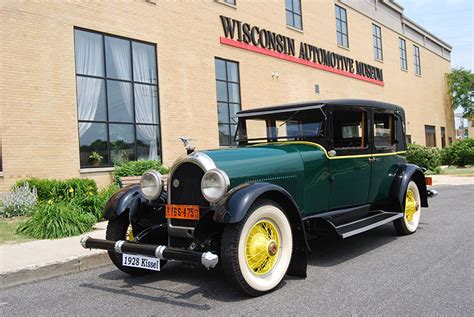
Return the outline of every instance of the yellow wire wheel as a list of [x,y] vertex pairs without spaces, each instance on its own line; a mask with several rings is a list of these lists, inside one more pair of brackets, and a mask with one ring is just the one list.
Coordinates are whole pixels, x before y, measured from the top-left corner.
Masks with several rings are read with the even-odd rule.
[[275,224],[271,220],[263,219],[254,224],[247,235],[245,246],[245,257],[247,265],[251,271],[258,275],[264,275],[270,272],[275,266],[279,258],[280,250],[280,234]]
[[413,219],[413,217],[419,207],[418,204],[415,199],[415,195],[412,190],[408,189],[407,192],[406,196],[405,209],[405,217],[408,222],[411,222]]
[[248,295],[257,296],[274,289],[283,279],[289,266],[293,251],[293,238],[291,225],[282,207],[267,198],[254,202],[243,219],[238,224],[225,226],[222,239],[220,259],[226,276],[232,284]]

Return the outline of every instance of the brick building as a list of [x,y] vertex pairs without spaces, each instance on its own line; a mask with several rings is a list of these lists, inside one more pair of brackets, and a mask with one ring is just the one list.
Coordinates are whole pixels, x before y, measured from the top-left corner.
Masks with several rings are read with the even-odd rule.
[[110,182],[114,163],[121,160],[160,159],[168,166],[185,151],[177,138],[184,135],[194,138],[198,149],[232,145],[235,128],[233,117],[237,110],[291,102],[339,98],[361,98],[392,102],[406,108],[408,141],[441,147],[455,139],[453,114],[447,98],[445,75],[450,69],[450,46],[406,17],[397,2],[386,0],[287,0],[261,1],[239,0],[175,1],[149,0],[121,1],[24,1],[5,0],[0,3],[1,34],[0,63],[0,191],[7,189],[19,179],[32,176],[53,178],[90,177],[102,185]]

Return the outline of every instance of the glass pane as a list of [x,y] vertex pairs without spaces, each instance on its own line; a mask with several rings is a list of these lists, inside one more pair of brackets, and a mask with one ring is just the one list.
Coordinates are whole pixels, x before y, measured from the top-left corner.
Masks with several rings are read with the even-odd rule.
[[293,16],[292,12],[291,12],[287,10],[286,13],[286,17],[287,25],[292,26],[294,26]]
[[294,15],[294,27],[300,29],[302,29],[301,16],[298,15]]
[[342,27],[342,33],[347,34],[347,24],[345,23],[341,23]]
[[227,62],[227,69],[228,81],[240,82],[239,81],[238,64],[233,62]]
[[229,108],[227,103],[218,103],[218,122],[221,123],[229,123],[229,114],[228,112]]
[[229,90],[229,101],[239,103],[240,101],[239,84],[230,83],[228,84]]
[[338,45],[343,45],[343,43],[342,34],[338,32],[337,35],[337,41]]
[[230,145],[230,136],[229,125],[225,124],[219,124],[219,145],[222,146],[226,146]]
[[121,82],[109,80],[107,82],[108,105],[109,117],[109,121],[128,122],[133,122],[133,115],[132,96],[131,83]]
[[134,84],[135,106],[135,114],[137,123],[151,123],[155,124],[159,123],[158,93],[156,86],[145,85],[141,84]]
[[292,0],[285,0],[285,8],[288,10],[293,10],[292,4]]
[[130,42],[126,40],[105,36],[106,59],[106,63],[107,77],[127,80],[131,80],[131,73]]
[[224,82],[220,81],[216,81],[217,99],[219,101],[228,101],[227,88],[227,84]]
[[340,7],[336,6],[335,8],[336,18],[339,19],[341,18],[341,12]]
[[152,125],[137,125],[137,160],[160,160],[159,151],[159,130],[158,126]]
[[343,36],[343,45],[344,47],[348,47],[348,41],[347,36]]
[[346,10],[342,9],[341,10],[341,19],[346,22],[347,22]]
[[240,105],[238,104],[229,104],[230,116],[230,123],[235,124],[237,124],[237,118],[236,113],[240,111],[241,109]]
[[79,123],[80,139],[80,167],[93,167],[110,165],[107,152],[107,131],[106,124],[98,123]]
[[300,0],[293,0],[293,11],[296,13],[301,14],[301,5]]
[[76,77],[77,83],[77,93],[78,115],[79,120],[96,121],[106,121],[105,93],[105,84],[103,79],[89,78],[78,76]]
[[342,31],[341,22],[340,21],[336,21],[336,29],[339,33],[340,32]]
[[231,145],[235,145],[236,143],[234,139],[236,133],[237,127],[237,125],[236,124],[232,124],[231,126],[230,124],[230,143]]
[[104,69],[103,46],[102,35],[90,32],[79,30],[75,30],[75,50],[76,72],[78,74],[98,76],[104,76]]
[[110,146],[111,162],[115,165],[119,163],[124,162],[135,160],[134,145],[134,129],[133,125],[117,124],[109,124],[110,142]]
[[135,81],[150,83],[157,83],[156,60],[155,47],[151,45],[136,42],[132,42],[133,52],[133,76]]
[[219,59],[215,59],[215,65],[216,79],[225,80],[227,80],[226,75],[226,68],[225,61]]

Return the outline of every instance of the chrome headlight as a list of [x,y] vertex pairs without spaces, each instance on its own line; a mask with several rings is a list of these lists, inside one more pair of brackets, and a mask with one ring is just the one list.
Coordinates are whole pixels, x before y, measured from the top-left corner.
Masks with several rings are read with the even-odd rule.
[[151,170],[144,173],[140,180],[140,191],[144,198],[148,200],[157,200],[160,195],[162,191],[163,187],[163,180],[161,174],[155,170]]
[[224,171],[217,169],[213,169],[205,173],[201,181],[201,190],[204,198],[210,202],[215,202],[221,198],[227,191],[230,183],[229,179],[227,175]]

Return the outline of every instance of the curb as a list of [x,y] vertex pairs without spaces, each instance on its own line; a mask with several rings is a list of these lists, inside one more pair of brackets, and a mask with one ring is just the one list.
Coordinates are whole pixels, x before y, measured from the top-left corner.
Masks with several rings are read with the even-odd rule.
[[111,262],[106,251],[90,255],[77,257],[72,257],[59,261],[52,262],[47,264],[24,268],[19,270],[0,273],[0,289],[4,289],[23,284],[44,280],[50,278],[83,271],[111,264]]

